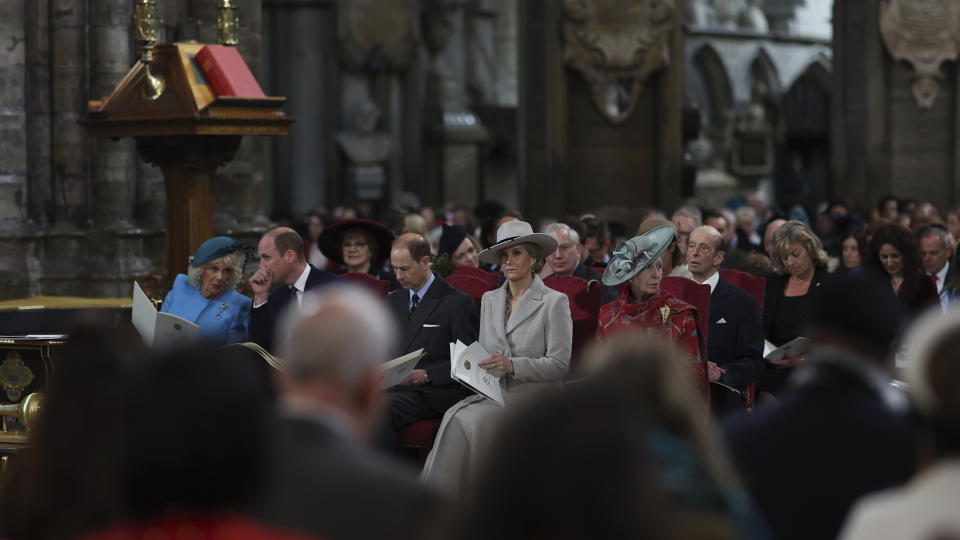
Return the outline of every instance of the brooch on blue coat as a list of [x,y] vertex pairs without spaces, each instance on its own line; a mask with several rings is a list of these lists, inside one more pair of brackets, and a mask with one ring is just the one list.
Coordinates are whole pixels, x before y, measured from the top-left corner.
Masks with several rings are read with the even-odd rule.
[[229,304],[225,302],[221,303],[218,307],[218,312],[216,316],[214,317],[217,319],[222,319],[223,317],[222,315],[224,311],[228,309],[229,308]]

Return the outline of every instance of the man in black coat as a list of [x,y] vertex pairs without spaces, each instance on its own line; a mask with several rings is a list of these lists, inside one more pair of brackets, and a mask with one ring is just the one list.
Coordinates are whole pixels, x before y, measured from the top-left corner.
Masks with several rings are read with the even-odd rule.
[[316,537],[341,540],[441,538],[447,513],[442,498],[418,482],[412,473],[394,464],[371,447],[367,440],[381,423],[384,395],[381,389],[380,365],[388,359],[396,334],[392,318],[379,300],[355,288],[331,288],[306,295],[302,317],[294,322],[281,350],[284,360],[282,405],[263,487],[253,513],[260,520],[278,528],[303,532]]
[[754,414],[731,417],[725,427],[730,450],[742,478],[769,525],[777,540],[835,539],[853,502],[866,494],[903,483],[911,476],[915,463],[914,432],[903,393],[889,385],[889,349],[902,319],[903,308],[889,287],[889,278],[866,274],[825,283],[817,299],[808,333],[814,344],[809,360],[797,368],[779,402]]
[[391,293],[388,297],[387,303],[400,331],[395,357],[423,348],[426,353],[414,370],[400,384],[389,392],[388,415],[379,443],[387,450],[392,449],[397,430],[423,419],[442,418],[448,408],[468,395],[468,390],[450,377],[449,344],[458,340],[468,345],[478,340],[479,316],[474,302],[470,296],[452,287],[430,271],[430,247],[427,240],[415,233],[408,233],[399,237],[394,243],[391,253],[391,263],[402,288]]
[[[283,315],[290,302],[294,301],[299,305],[305,292],[332,283],[349,283],[345,278],[316,268],[306,262],[303,240],[292,228],[280,227],[267,232],[261,239],[258,246],[260,257],[259,269],[249,279],[254,295],[249,328],[251,341],[257,343],[270,352],[274,352],[274,334],[276,325]],[[279,285],[271,294],[270,290],[275,285]]]
[[734,410],[742,409],[744,405],[743,393],[748,385],[757,382],[762,368],[762,357],[764,337],[759,308],[754,297],[721,279],[718,270],[723,261],[725,238],[711,226],[700,226],[690,233],[687,254],[688,267],[697,282],[711,286],[710,317],[708,340],[708,376],[711,383],[711,409],[719,416]]

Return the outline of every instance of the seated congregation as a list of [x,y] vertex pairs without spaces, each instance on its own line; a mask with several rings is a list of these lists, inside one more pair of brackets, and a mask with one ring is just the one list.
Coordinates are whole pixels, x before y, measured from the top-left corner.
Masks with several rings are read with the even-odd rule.
[[[373,220],[350,218],[304,235],[289,227],[272,228],[258,241],[258,269],[242,281],[249,248],[227,237],[211,238],[198,249],[186,275],[177,277],[161,308],[200,325],[200,344],[175,350],[150,351],[132,330],[79,325],[71,334],[41,423],[0,487],[0,538],[317,538],[504,539],[556,538],[773,539],[960,538],[960,521],[949,506],[956,500],[960,380],[950,356],[960,333],[960,314],[950,306],[952,271],[935,283],[917,245],[942,236],[935,224],[913,232],[884,219],[829,244],[804,221],[770,218],[758,234],[738,234],[725,214],[684,207],[669,220],[653,212],[632,235],[616,235],[593,215],[534,225],[507,211],[482,227],[410,219],[394,230]],[[503,404],[475,392],[452,377],[451,342],[480,345],[489,354],[475,366],[501,385]],[[383,390],[381,364],[420,349],[426,353],[398,385]],[[857,247],[857,261],[843,249],[849,237]]]

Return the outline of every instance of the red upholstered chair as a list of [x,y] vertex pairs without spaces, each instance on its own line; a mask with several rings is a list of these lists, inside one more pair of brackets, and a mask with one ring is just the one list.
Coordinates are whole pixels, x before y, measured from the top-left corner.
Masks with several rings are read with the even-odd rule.
[[373,293],[383,297],[386,297],[389,292],[390,282],[385,280],[380,280],[366,273],[352,272],[343,274],[343,276],[349,279],[354,283],[363,287],[365,287]]
[[447,283],[455,288],[464,292],[470,296],[474,301],[479,313],[483,294],[497,287],[491,287],[489,283],[471,275],[454,273],[446,278]]
[[488,272],[479,268],[467,266],[455,267],[452,275],[465,275],[477,278],[487,283],[491,290],[498,286],[498,275],[494,273]]
[[752,295],[756,300],[760,309],[761,317],[763,312],[766,281],[764,277],[758,277],[739,270],[729,269],[718,270],[722,279]]
[[[719,271],[721,278],[744,291],[753,296],[757,302],[762,317],[764,307],[765,285],[765,278],[755,276],[739,270],[729,269],[724,269]],[[747,410],[752,410],[752,405],[754,400],[756,389],[756,385],[752,384],[747,387],[747,393],[745,401]]]
[[567,295],[573,322],[573,336],[571,366],[568,377],[575,372],[573,361],[577,358],[578,353],[595,338],[601,304],[603,287],[601,283],[594,281],[587,281],[581,278],[570,276],[559,276],[555,275],[544,280],[544,285]]
[[429,420],[421,420],[414,423],[399,430],[397,434],[396,447],[401,450],[415,451],[421,465],[425,464],[427,458],[432,448],[441,424],[441,419],[431,419]]

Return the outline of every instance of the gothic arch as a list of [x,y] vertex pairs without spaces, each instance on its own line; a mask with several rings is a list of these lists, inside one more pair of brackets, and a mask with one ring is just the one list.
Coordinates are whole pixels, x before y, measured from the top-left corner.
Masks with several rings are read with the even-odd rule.
[[831,79],[830,67],[822,58],[818,58],[808,65],[791,85],[783,97],[783,112],[788,130],[799,131],[814,133],[829,133],[830,129]]
[[763,47],[759,48],[755,57],[750,66],[750,74],[752,86],[758,83],[763,83],[766,88],[768,96],[775,97],[782,95],[782,88],[778,71],[768,52]]
[[734,103],[732,86],[726,67],[716,49],[709,44],[705,44],[694,54],[693,63],[703,83],[704,91],[707,102],[703,105],[709,121],[716,127],[725,125],[729,114],[732,109]]

